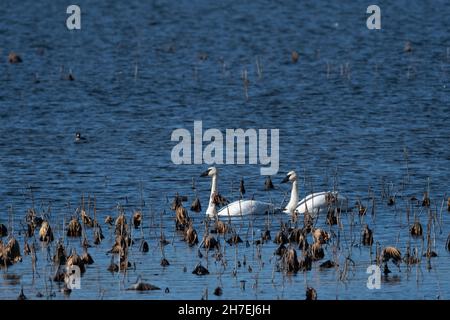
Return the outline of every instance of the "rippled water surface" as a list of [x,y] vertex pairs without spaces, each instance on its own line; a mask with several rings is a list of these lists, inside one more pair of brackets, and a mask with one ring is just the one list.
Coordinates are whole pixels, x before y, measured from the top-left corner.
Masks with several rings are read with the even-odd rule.
[[[450,214],[447,210],[450,176],[450,3],[446,1],[377,1],[382,11],[382,31],[366,29],[366,1],[335,2],[313,1],[77,1],[82,11],[82,30],[69,32],[65,26],[67,2],[61,1],[22,2],[3,0],[0,17],[0,220],[24,246],[23,220],[28,207],[48,214],[56,238],[61,238],[83,195],[96,198],[96,213],[106,240],[88,249],[95,261],[82,277],[82,288],[65,297],[56,283],[48,280],[54,273],[47,249],[35,236],[38,250],[37,273],[33,279],[30,256],[24,255],[22,262],[0,271],[0,299],[16,299],[21,287],[29,298],[40,299],[199,299],[207,294],[208,299],[304,299],[307,285],[315,288],[320,299],[450,299],[450,254],[444,248],[450,229]],[[325,259],[314,263],[312,270],[287,276],[277,270],[276,244],[269,242],[260,246],[261,260],[255,242],[268,223],[263,217],[232,222],[244,242],[230,247],[220,236],[226,266],[216,260],[212,253],[199,259],[197,247],[190,248],[174,230],[174,216],[169,203],[177,192],[189,197],[188,206],[197,193],[203,206],[202,213],[190,213],[201,238],[204,233],[203,215],[208,201],[210,180],[197,178],[207,165],[174,165],[171,160],[171,132],[178,127],[193,131],[193,120],[203,120],[203,128],[280,129],[280,172],[272,178],[277,189],[266,193],[259,165],[220,166],[219,191],[228,198],[237,199],[240,178],[245,178],[246,196],[281,204],[290,188],[279,183],[287,171],[296,170],[300,178],[300,195],[336,187],[354,203],[359,199],[370,209],[363,218],[357,212],[342,214],[343,227],[332,226],[333,239],[325,248]],[[427,189],[431,193],[431,211],[437,216],[431,230],[431,247],[439,256],[409,267],[388,265],[393,273],[383,278],[380,290],[366,289],[367,271],[376,250],[361,246],[359,239],[363,223],[369,224],[380,247],[395,245],[405,254],[407,245],[424,253],[428,242],[409,237],[409,226],[416,215],[427,232],[428,209],[411,204],[412,195],[420,200]],[[143,230],[133,230],[134,243],[129,257],[133,265],[126,275],[107,272],[111,257],[107,252],[114,242],[114,230],[103,223],[107,215],[117,216],[117,203],[125,208],[128,218],[136,208],[144,211]],[[163,290],[142,293],[126,290],[139,276]],[[170,267],[160,267],[162,253],[158,243],[161,231],[171,243],[163,248]],[[272,238],[288,217],[280,215],[269,218]],[[200,260],[211,272],[206,276],[195,276],[191,272]],[[339,268],[321,270],[318,265],[329,258],[339,260]],[[10,50],[19,53],[24,63],[10,65],[7,60]],[[82,252],[79,239],[64,239],[66,247]],[[138,251],[142,236],[151,245],[148,254]],[[87,143],[74,144],[74,134],[78,131],[88,138]],[[395,205],[388,207],[385,192],[396,197]],[[351,259],[346,277],[341,278],[347,257]],[[247,71],[248,100],[241,75]],[[330,231],[322,215],[316,225]],[[299,52],[298,63],[291,62],[291,51]],[[220,298],[212,293],[218,285],[224,289]],[[411,41],[412,52],[404,52],[405,42]],[[64,80],[71,71],[75,81]],[[92,229],[86,233],[92,245]],[[194,176],[197,190],[191,189]],[[50,244],[51,255],[56,245]],[[410,224],[406,214],[409,207]]]

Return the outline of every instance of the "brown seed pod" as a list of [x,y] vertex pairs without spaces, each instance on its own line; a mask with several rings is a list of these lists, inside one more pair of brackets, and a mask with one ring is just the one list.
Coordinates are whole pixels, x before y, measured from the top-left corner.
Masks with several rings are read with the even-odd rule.
[[373,233],[371,229],[369,228],[367,224],[366,224],[362,232],[362,244],[365,246],[371,246],[373,243]]
[[141,226],[142,218],[142,212],[140,211],[135,211],[135,213],[133,215],[133,224],[135,229],[139,228],[140,224]]
[[69,223],[67,231],[67,236],[70,237],[80,237],[82,234],[82,227],[80,223],[77,218],[74,217]]
[[43,221],[39,232],[39,237],[40,241],[42,241],[48,243],[53,241],[54,239],[52,230],[48,221]]
[[422,226],[419,221],[415,221],[413,225],[411,226],[410,230],[411,236],[416,237],[422,237],[423,234],[423,230]]

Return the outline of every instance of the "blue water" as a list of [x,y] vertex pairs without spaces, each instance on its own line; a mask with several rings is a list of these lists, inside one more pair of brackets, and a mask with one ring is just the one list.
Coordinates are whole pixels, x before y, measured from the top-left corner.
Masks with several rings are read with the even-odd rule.
[[[82,14],[82,28],[78,31],[66,30],[66,1],[23,2],[4,0],[0,12],[0,222],[10,227],[23,248],[24,239],[20,223],[32,204],[41,211],[51,209],[51,221],[56,237],[64,237],[63,226],[75,212],[82,195],[95,197],[99,222],[107,215],[117,216],[117,203],[124,205],[128,216],[143,205],[144,215],[143,236],[151,245],[150,253],[139,253],[137,240],[129,259],[136,264],[125,276],[107,272],[110,258],[106,253],[113,244],[113,231],[102,225],[106,240],[88,250],[95,260],[82,278],[82,290],[74,290],[69,299],[200,299],[208,288],[208,299],[304,299],[306,285],[316,288],[319,299],[450,299],[449,255],[444,246],[450,230],[450,214],[446,211],[450,177],[450,2],[380,1],[382,30],[367,30],[366,1],[327,2],[211,1],[78,1]],[[300,194],[336,188],[354,201],[361,199],[367,206],[374,195],[376,216],[354,217],[356,225],[350,230],[351,214],[345,215],[339,257],[340,268],[321,271],[317,261],[311,271],[285,276],[275,270],[274,243],[262,245],[262,266],[256,256],[256,247],[239,244],[237,252],[221,240],[228,265],[225,270],[212,257],[199,259],[196,248],[189,248],[174,231],[173,213],[169,202],[177,191],[193,200],[195,194],[191,187],[193,177],[205,212],[209,194],[209,181],[196,178],[208,165],[174,165],[171,160],[171,132],[178,127],[193,131],[193,120],[202,120],[204,128],[280,129],[280,172],[272,178],[279,189],[265,193],[259,165],[222,165],[219,185],[223,195],[236,200],[239,180],[244,177],[248,196],[280,204],[290,187],[278,184],[286,172],[295,169],[300,177]],[[367,290],[365,270],[370,263],[369,248],[358,246],[361,223],[369,223],[380,246],[395,245],[404,253],[408,243],[422,251],[422,241],[409,238],[406,208],[412,195],[420,199],[426,190],[430,191],[432,207],[440,222],[433,227],[433,249],[439,256],[431,259],[431,270],[427,270],[426,259],[409,271],[404,264],[384,281],[380,290]],[[16,299],[21,287],[29,298],[55,291],[55,299],[66,299],[56,284],[47,280],[53,273],[46,249],[37,238],[39,275],[33,283],[30,256],[24,256],[22,262],[0,272],[0,299]],[[252,243],[264,228],[263,217],[251,223],[248,219],[241,223],[240,236]],[[139,294],[126,290],[140,274],[146,282],[170,289]],[[165,237],[172,242],[163,250],[171,265],[164,269],[160,265],[161,253],[158,245],[161,212]],[[346,282],[337,280],[349,251],[356,264]],[[200,260],[212,274],[200,278],[190,273]],[[387,188],[397,196],[396,206],[389,206],[381,191]],[[204,233],[203,214],[192,213],[200,238]],[[252,272],[241,266],[234,278],[235,255],[252,266]],[[281,216],[272,218],[272,237],[288,217]],[[427,209],[413,208],[426,232]],[[7,57],[12,50],[23,58],[22,64],[8,64]],[[75,145],[74,134],[79,130],[89,142]],[[326,259],[332,259],[336,237],[326,248]],[[244,69],[248,75],[248,100],[245,94],[242,77]],[[80,240],[65,240],[68,248],[80,248]],[[221,298],[211,294],[218,285],[224,289]],[[291,62],[291,51],[299,52],[298,63]],[[406,42],[411,41],[413,51],[403,52]],[[7,273],[20,276],[19,281],[8,280]],[[63,80],[71,70],[76,81]],[[318,225],[328,230],[323,216]],[[240,280],[246,280],[246,290],[241,289]]]

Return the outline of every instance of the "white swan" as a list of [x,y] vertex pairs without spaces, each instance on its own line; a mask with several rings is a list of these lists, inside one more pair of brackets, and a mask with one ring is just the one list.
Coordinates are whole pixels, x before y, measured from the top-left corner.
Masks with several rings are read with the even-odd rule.
[[316,215],[320,212],[327,212],[329,208],[339,208],[346,211],[348,202],[346,197],[341,196],[338,192],[332,191],[314,193],[310,194],[303,199],[299,201],[297,181],[297,176],[295,171],[289,171],[281,183],[292,182],[292,187],[290,200],[283,212],[290,214],[303,214],[308,211],[311,215]]
[[209,217],[220,216],[237,216],[248,215],[252,214],[255,215],[266,214],[274,211],[274,206],[270,203],[263,202],[254,200],[241,200],[235,201],[227,205],[221,209],[217,213],[216,206],[216,202],[214,198],[218,195],[217,181],[218,177],[218,171],[216,167],[211,167],[200,175],[203,177],[209,176],[212,177],[212,181],[210,197],[208,207],[206,213]]

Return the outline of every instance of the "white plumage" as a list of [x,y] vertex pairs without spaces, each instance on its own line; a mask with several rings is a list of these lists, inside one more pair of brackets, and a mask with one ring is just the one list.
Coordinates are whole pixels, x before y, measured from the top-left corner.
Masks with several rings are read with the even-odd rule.
[[290,171],[281,183],[292,182],[292,187],[290,200],[284,210],[285,213],[291,214],[304,214],[308,212],[312,215],[316,215],[320,212],[326,212],[330,209],[340,208],[342,210],[346,210],[348,207],[348,203],[347,199],[336,192],[329,191],[325,192],[312,193],[299,201],[297,181],[297,176],[295,171]]
[[259,215],[270,213],[274,211],[274,206],[270,203],[253,200],[238,200],[233,202],[229,204],[217,211],[216,204],[214,200],[214,196],[218,194],[217,181],[218,174],[217,176],[218,171],[215,167],[211,167],[205,172],[200,176],[208,176],[212,177],[212,181],[210,198],[208,207],[205,214],[211,217],[218,216],[222,216],[226,217],[231,216]]

